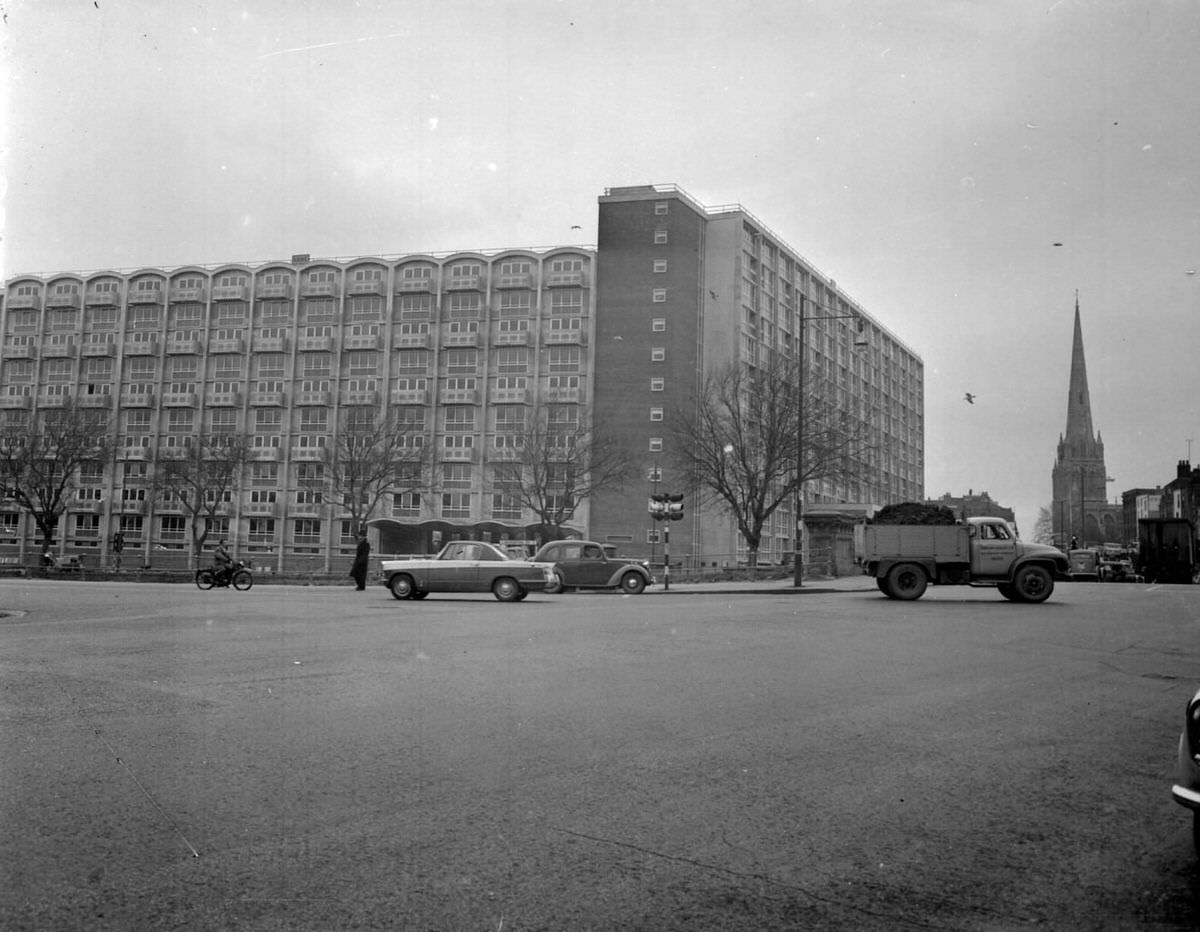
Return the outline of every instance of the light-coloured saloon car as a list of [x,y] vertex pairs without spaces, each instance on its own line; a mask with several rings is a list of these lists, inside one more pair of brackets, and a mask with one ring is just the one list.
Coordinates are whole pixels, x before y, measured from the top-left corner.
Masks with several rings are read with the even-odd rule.
[[542,592],[555,581],[552,564],[514,559],[493,544],[481,541],[460,541],[449,542],[435,557],[381,560],[382,582],[397,600],[422,599],[432,592],[457,593],[491,592],[500,601],[520,601],[530,592]]

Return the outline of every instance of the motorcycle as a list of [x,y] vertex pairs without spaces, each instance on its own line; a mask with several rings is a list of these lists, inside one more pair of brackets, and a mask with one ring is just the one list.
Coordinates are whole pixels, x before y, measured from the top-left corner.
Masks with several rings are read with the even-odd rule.
[[242,561],[236,561],[224,569],[213,567],[200,568],[195,575],[196,586],[202,590],[207,590],[217,587],[232,587],[239,591],[249,590],[253,584],[253,575],[247,564]]

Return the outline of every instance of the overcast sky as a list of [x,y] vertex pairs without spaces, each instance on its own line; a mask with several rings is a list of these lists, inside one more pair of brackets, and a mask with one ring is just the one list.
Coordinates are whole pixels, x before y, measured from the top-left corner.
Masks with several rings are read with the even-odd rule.
[[1074,301],[1079,293],[1095,424],[1105,443],[1111,493],[1170,481],[1180,458],[1200,458],[1200,8],[1194,0],[665,0],[455,0],[198,2],[134,0],[9,0],[0,5],[5,83],[2,279],[21,273],[325,256],[596,243],[597,197],[610,185],[676,184],[707,206],[742,203],[923,357],[926,376],[926,494],[985,492],[1014,509],[1026,537],[1051,494],[1051,471],[1065,422]]

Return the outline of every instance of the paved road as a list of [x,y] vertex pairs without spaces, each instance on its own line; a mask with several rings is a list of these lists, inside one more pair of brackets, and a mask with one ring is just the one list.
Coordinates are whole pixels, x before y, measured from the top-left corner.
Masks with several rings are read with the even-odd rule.
[[727,591],[674,587],[669,594],[537,596],[510,606],[483,596],[398,604],[381,589],[258,587],[246,594],[176,586],[5,580],[0,586],[0,902],[2,929],[378,929],[501,930],[1192,928],[1200,921],[1200,881],[1185,813],[1168,798],[1181,707],[1200,680],[1200,588],[1071,585],[1043,606],[1011,605],[987,590],[936,589],[917,603],[892,603],[858,581],[783,594],[764,584]]

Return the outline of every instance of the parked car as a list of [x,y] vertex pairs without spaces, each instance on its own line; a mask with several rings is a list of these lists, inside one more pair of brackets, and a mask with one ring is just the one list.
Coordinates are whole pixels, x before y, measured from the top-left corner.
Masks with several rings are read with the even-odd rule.
[[531,592],[544,591],[555,579],[552,565],[510,558],[503,550],[488,542],[459,540],[448,543],[435,557],[381,560],[382,582],[397,600],[422,599],[432,592],[491,592],[500,601],[521,601]]
[[655,581],[647,565],[640,561],[615,556],[610,548],[595,542],[578,540],[562,540],[545,543],[532,558],[536,563],[553,563],[555,580],[546,591],[557,592],[572,588],[620,588],[628,594],[639,594]]
[[1073,549],[1068,552],[1071,579],[1075,581],[1099,581],[1100,556],[1098,552],[1092,549]]
[[1185,718],[1179,744],[1177,781],[1172,788],[1172,794],[1175,801],[1191,810],[1193,819],[1193,843],[1196,853],[1200,857],[1200,689],[1186,705]]

